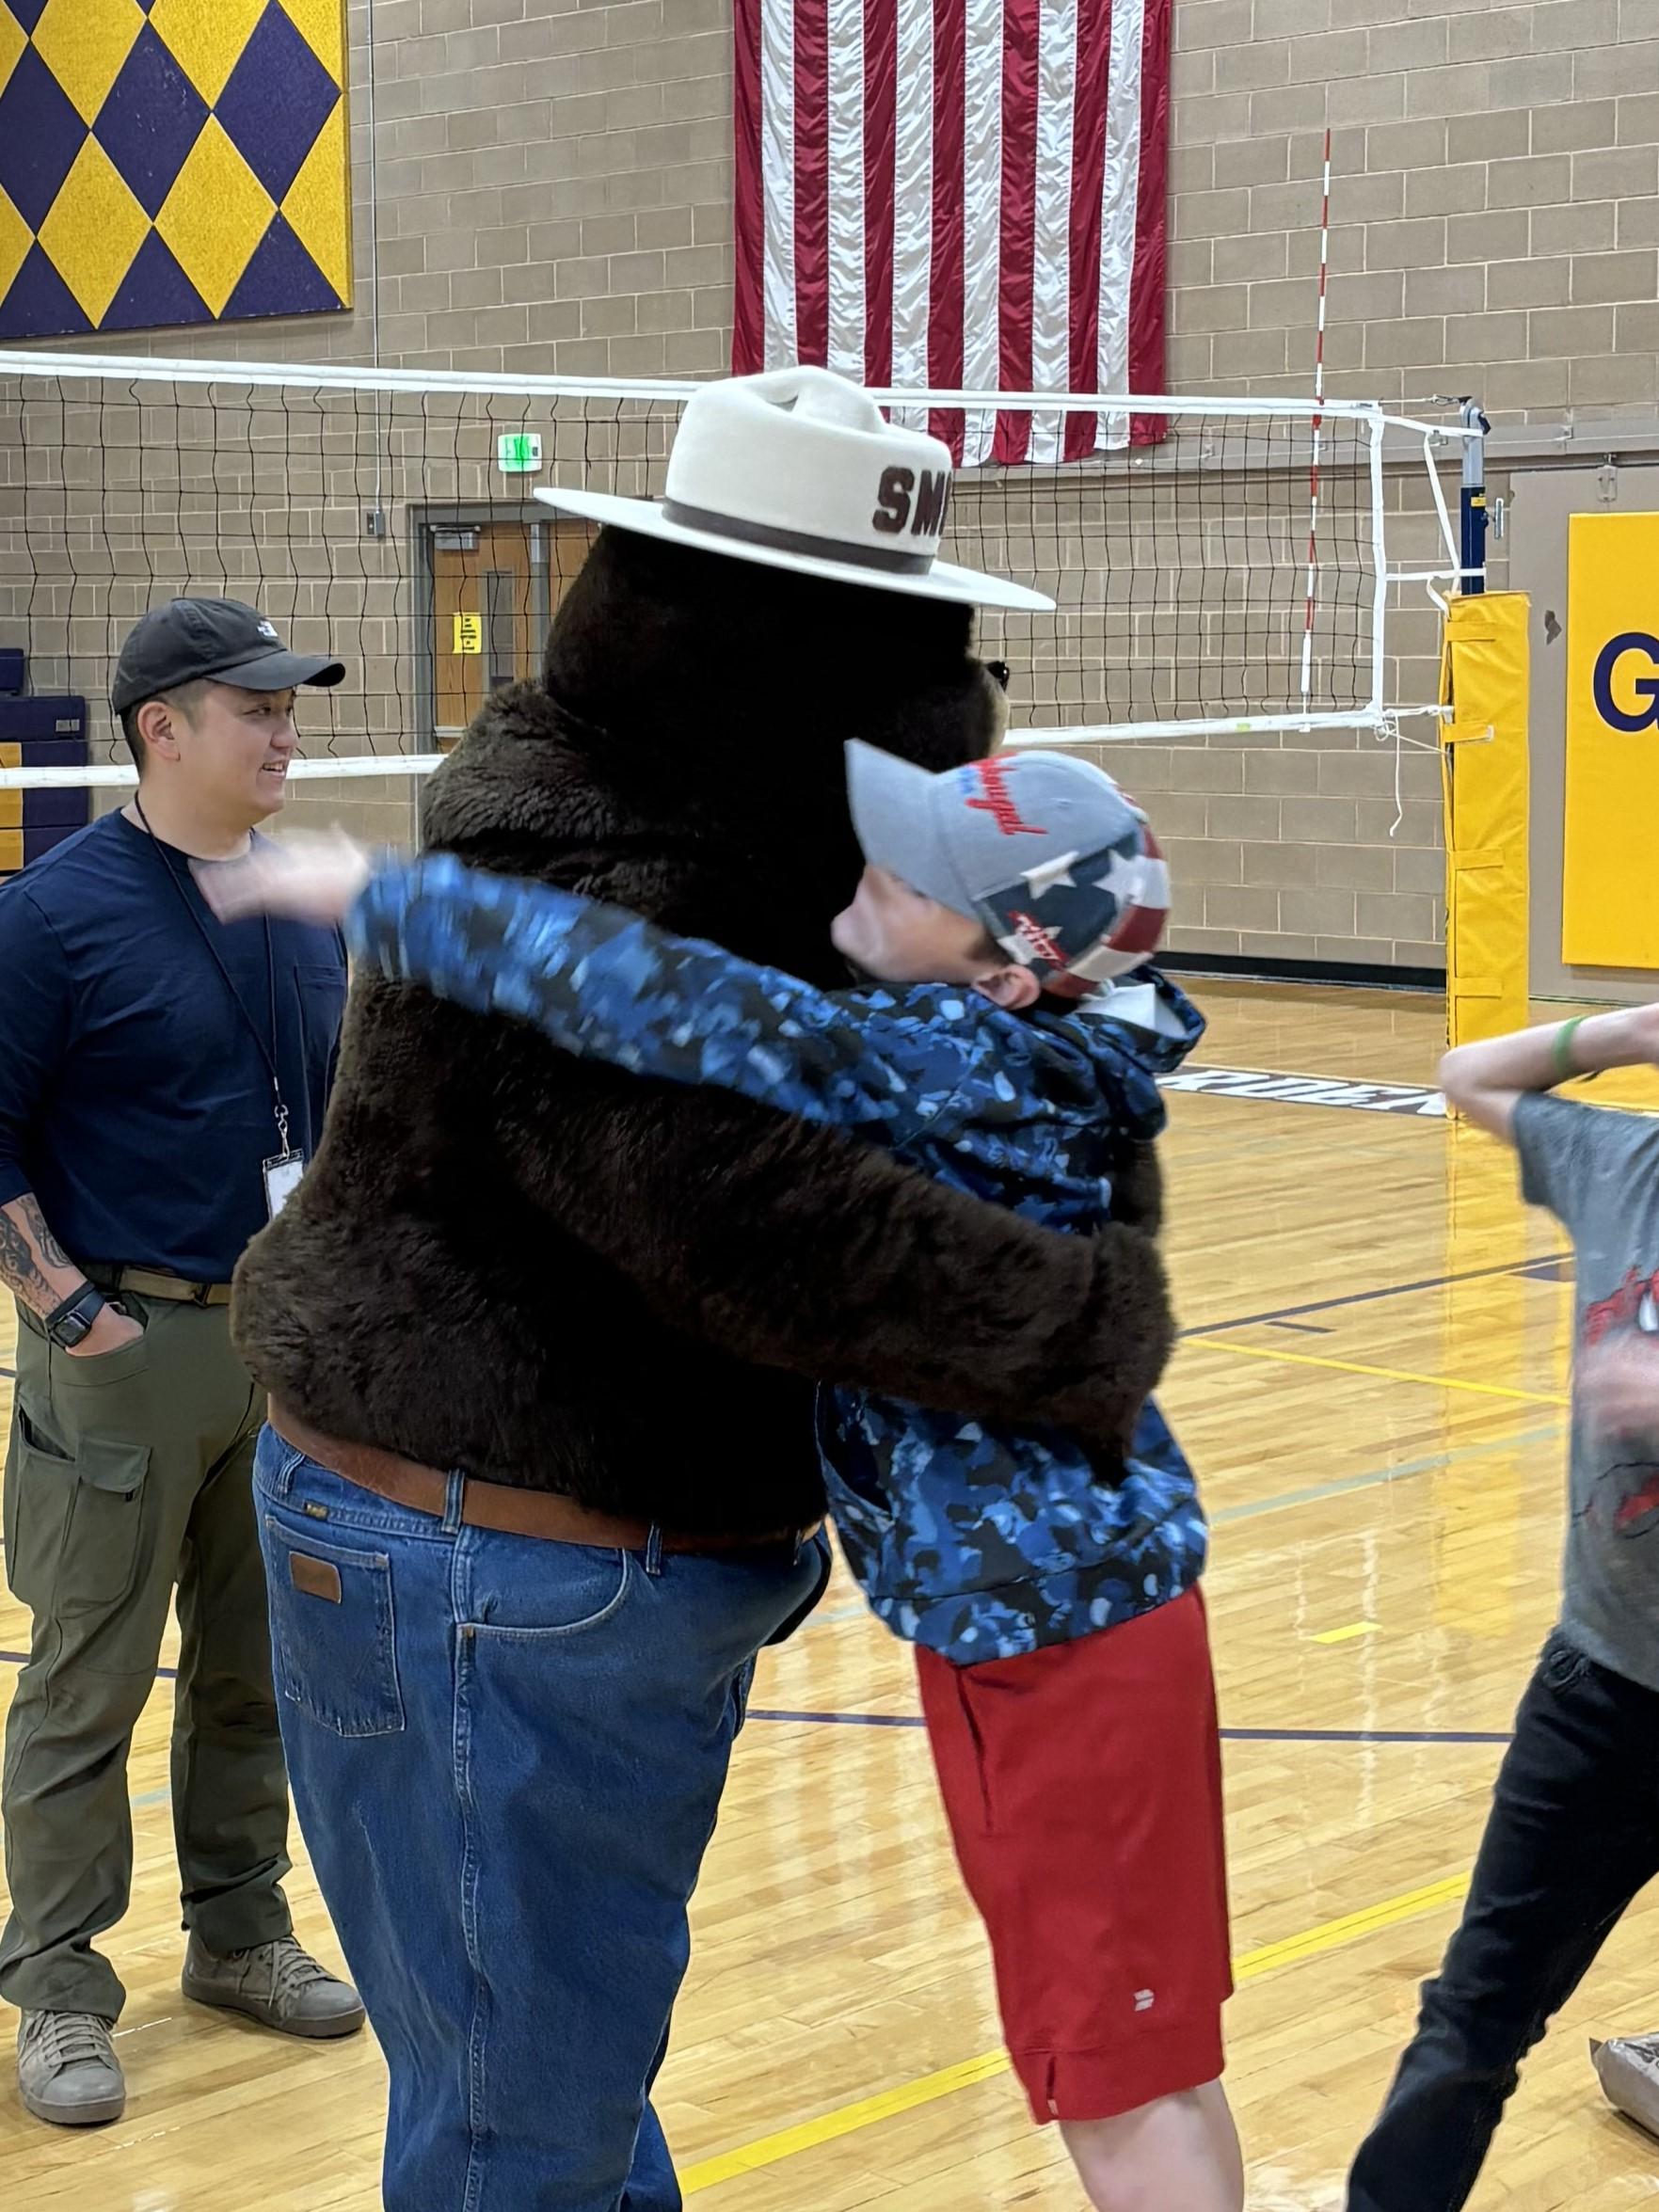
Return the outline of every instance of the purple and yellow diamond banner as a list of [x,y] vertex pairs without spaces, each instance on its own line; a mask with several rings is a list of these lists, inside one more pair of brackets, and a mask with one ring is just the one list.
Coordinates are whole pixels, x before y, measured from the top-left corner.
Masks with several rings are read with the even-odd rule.
[[344,0],[0,0],[0,342],[339,310],[352,305]]

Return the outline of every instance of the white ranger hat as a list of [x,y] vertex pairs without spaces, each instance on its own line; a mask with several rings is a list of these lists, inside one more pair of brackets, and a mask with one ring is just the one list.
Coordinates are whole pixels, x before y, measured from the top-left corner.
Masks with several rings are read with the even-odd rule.
[[538,486],[535,498],[566,514],[728,557],[889,592],[1008,610],[1048,611],[1054,602],[1026,586],[937,561],[949,505],[952,470],[949,450],[930,435],[891,425],[861,388],[823,369],[796,367],[708,384],[688,401],[673,444],[662,502],[582,490]]

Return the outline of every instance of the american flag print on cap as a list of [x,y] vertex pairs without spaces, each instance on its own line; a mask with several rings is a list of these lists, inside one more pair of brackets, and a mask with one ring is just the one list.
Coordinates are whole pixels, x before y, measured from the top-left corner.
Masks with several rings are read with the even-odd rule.
[[1046,988],[1077,996],[1145,963],[1161,941],[1170,907],[1170,872],[1147,818],[1103,770],[1076,755],[1021,748],[935,775],[856,740],[848,746],[849,791],[854,826],[867,860],[949,908],[982,921],[1011,959],[1038,971]]

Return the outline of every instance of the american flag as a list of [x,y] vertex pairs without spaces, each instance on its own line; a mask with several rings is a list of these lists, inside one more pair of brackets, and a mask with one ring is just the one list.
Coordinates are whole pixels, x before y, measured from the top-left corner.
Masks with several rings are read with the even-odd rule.
[[[1163,386],[1171,0],[736,0],[736,283],[733,365],[738,374],[800,362],[828,366],[875,388],[1156,394]],[[1162,436],[1163,423],[1141,415],[1006,411],[933,415],[960,464],[1052,462]]]

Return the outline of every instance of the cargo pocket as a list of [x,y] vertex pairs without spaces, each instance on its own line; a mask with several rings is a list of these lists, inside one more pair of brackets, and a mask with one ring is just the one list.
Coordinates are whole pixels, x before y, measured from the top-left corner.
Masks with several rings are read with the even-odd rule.
[[397,1669],[391,1569],[388,1555],[323,1544],[265,1516],[265,1546],[279,1694],[287,1702],[339,1737],[355,1739],[399,1733],[406,1725]]
[[56,1449],[32,1422],[21,1403],[16,1408],[6,1519],[8,1575],[13,1592],[35,1610],[68,1616],[117,1606],[131,1591],[139,1552],[143,1491],[151,1457],[150,1446],[126,1440],[79,1436],[72,1457]]
[[15,1404],[3,1497],[3,1527],[7,1583],[15,1598],[35,1612],[47,1612],[55,1565],[61,1554],[73,1500],[76,1477],[73,1462],[45,1447],[19,1402]]

